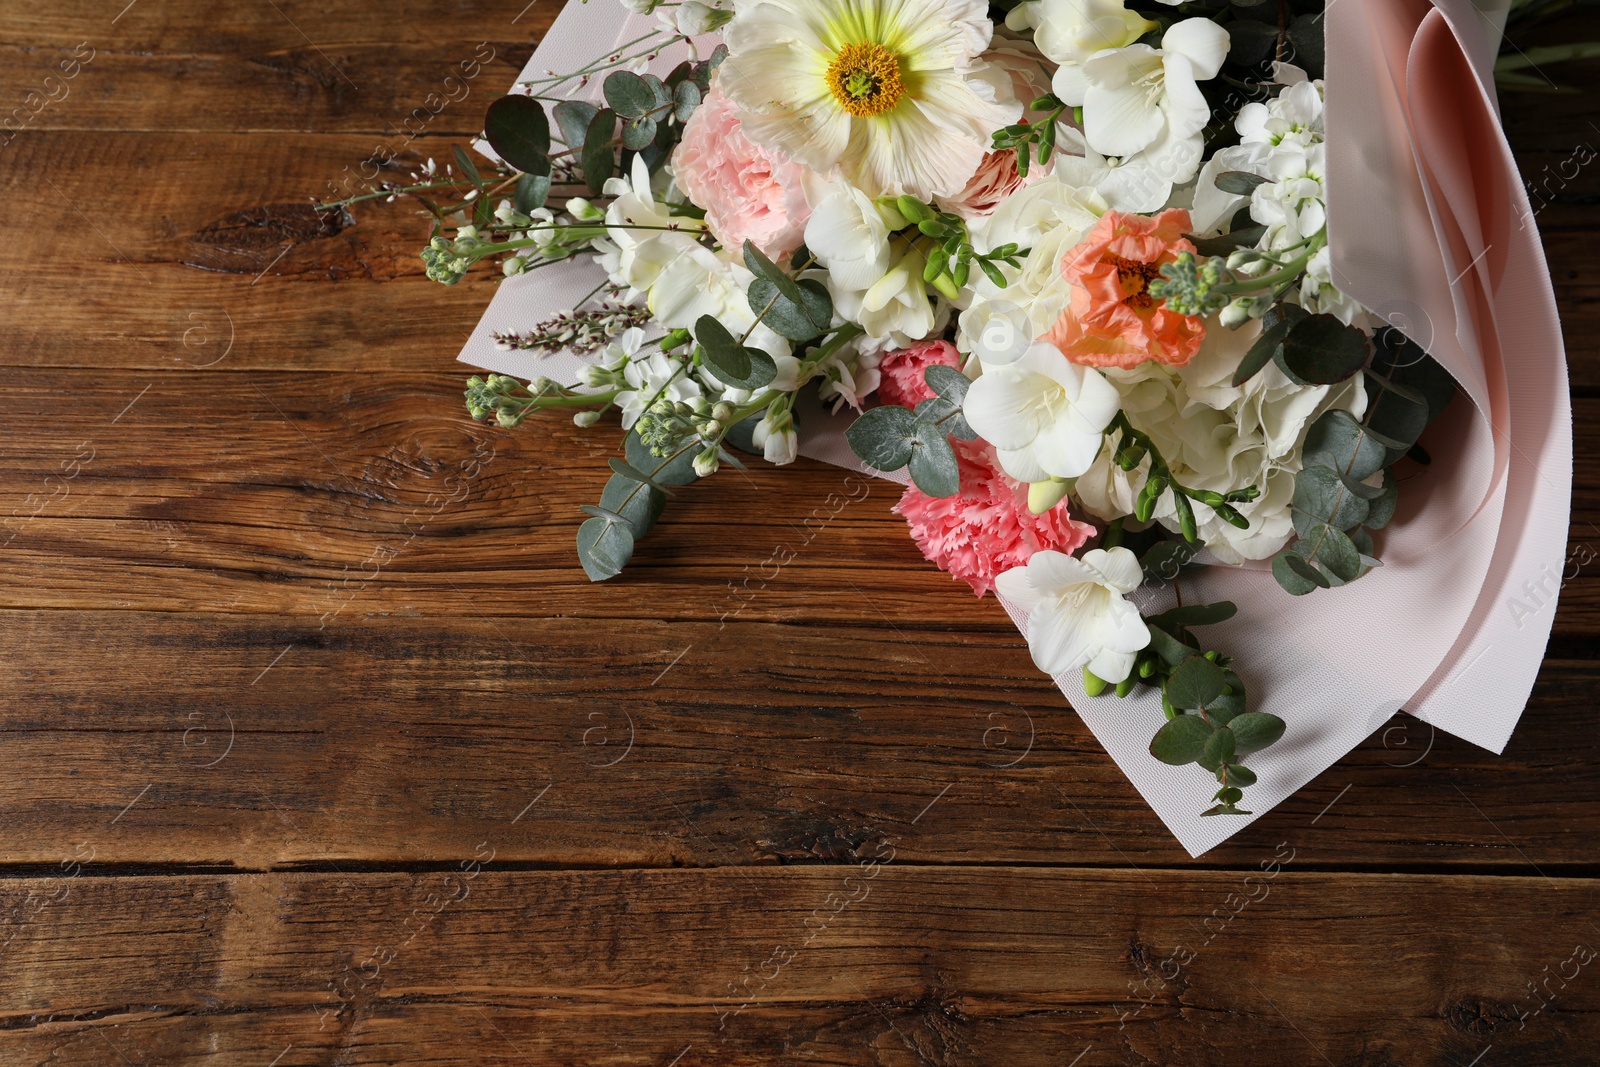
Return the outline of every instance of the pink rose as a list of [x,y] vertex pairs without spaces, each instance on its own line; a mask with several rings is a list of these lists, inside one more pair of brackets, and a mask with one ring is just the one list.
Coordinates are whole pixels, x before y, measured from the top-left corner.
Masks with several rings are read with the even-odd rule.
[[893,510],[907,518],[913,538],[927,559],[959,580],[966,581],[978,596],[993,590],[996,575],[1026,564],[1034,553],[1047,549],[1071,555],[1095,533],[1094,526],[1072,519],[1064,502],[1042,515],[1032,515],[1028,505],[1028,486],[1010,477],[1000,468],[993,447],[980,440],[968,442],[953,439],[960,471],[960,492],[952,498],[930,498],[911,485]]
[[[1015,149],[988,152],[962,192],[940,200],[944,208],[969,220],[988,216],[1009,196],[1053,172],[1053,158],[1041,167],[1035,156],[1026,179],[1018,173]],[[1014,99],[1026,108],[1034,100],[1051,91],[1050,81],[1043,73],[1044,58],[1031,41],[1012,37],[1008,32],[996,32],[993,46],[983,57],[987,67],[978,75],[993,84],[998,99]],[[1041,117],[1024,109],[1021,121]]]
[[942,365],[959,368],[960,356],[955,346],[944,340],[927,340],[918,342],[905,349],[889,352],[882,356],[878,366],[881,379],[876,395],[882,403],[914,409],[918,403],[933,397],[935,393],[927,386],[924,374],[929,365]]
[[774,260],[799,248],[810,212],[802,187],[805,168],[750,141],[742,132],[737,106],[715,86],[689,120],[673,159],[676,182],[694,204],[704,209],[710,230],[725,247],[740,249],[747,238]]

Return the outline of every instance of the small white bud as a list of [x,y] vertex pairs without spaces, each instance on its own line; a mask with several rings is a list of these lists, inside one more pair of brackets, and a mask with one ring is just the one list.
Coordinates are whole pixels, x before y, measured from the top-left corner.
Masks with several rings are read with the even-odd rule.
[[589,222],[598,221],[605,217],[605,213],[585,198],[576,197],[567,201],[566,208],[567,213],[577,220]]
[[573,417],[574,424],[580,428],[588,428],[594,426],[600,419],[601,413],[597,411],[581,411],[576,413]]
[[1254,300],[1249,297],[1240,297],[1228,304],[1221,312],[1219,318],[1222,325],[1235,330],[1249,321]]
[[693,37],[713,32],[732,19],[732,12],[716,10],[697,0],[686,0],[677,8],[675,23],[678,32],[685,36]]
[[708,477],[717,472],[720,466],[720,460],[715,450],[707,450],[696,455],[692,465],[697,477]]

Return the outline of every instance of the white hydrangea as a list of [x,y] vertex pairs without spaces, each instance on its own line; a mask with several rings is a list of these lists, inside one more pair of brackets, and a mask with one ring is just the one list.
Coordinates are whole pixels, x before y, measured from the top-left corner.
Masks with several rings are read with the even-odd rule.
[[[1366,394],[1360,374],[1336,386],[1297,387],[1272,363],[1239,388],[1231,380],[1245,352],[1259,335],[1259,322],[1236,330],[1212,329],[1194,360],[1181,369],[1149,362],[1131,370],[1108,369],[1104,375],[1121,393],[1122,408],[1136,427],[1150,436],[1177,480],[1190,488],[1225,493],[1255,484],[1263,496],[1237,508],[1251,522],[1248,531],[1232,526],[1199,501],[1193,504],[1201,539],[1220,561],[1231,564],[1268,558],[1280,550],[1293,534],[1291,505],[1305,437],[1311,423],[1328,410],[1342,409],[1359,418],[1366,412]],[[1074,492],[1088,512],[1106,521],[1129,516],[1148,476],[1149,459],[1132,472],[1123,472],[1113,463],[1109,445],[1075,485]],[[1178,532],[1180,525],[1169,489],[1158,502],[1154,518],[1167,528]]]

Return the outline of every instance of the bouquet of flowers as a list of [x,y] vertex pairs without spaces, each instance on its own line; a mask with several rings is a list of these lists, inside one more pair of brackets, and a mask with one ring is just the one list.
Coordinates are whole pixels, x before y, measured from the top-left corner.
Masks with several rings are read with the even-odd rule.
[[[1114,694],[1149,708],[1145,758],[1209,775],[1203,815],[1246,815],[1243,791],[1259,780],[1253,757],[1294,731],[1231,651],[1203,633],[1253,634],[1385,567],[1389,525],[1419,522],[1402,501],[1450,495],[1430,482],[1455,465],[1456,438],[1418,444],[1428,427],[1458,408],[1459,368],[1440,364],[1434,323],[1356,297],[1338,271],[1343,231],[1330,231],[1329,93],[1322,0],[622,0],[621,6],[562,14],[617,31],[616,46],[562,71],[531,71],[486,113],[482,165],[468,155],[367,196],[416,196],[434,221],[423,259],[430,278],[454,286],[482,263],[516,284],[535,272],[597,263],[603,276],[557,313],[492,332],[495,349],[538,362],[541,374],[474,376],[465,395],[471,416],[510,428],[552,408],[623,434],[610,482],[577,531],[577,560],[594,581],[616,578],[677,490],[753,456],[788,465],[807,441],[837,461],[841,434],[862,468],[907,484],[897,508],[926,559],[1013,612],[1038,667],[1091,698]],[[1211,593],[1231,570],[1248,577],[1249,612]],[[1383,20],[1370,0],[1347,0],[1345,19]]]

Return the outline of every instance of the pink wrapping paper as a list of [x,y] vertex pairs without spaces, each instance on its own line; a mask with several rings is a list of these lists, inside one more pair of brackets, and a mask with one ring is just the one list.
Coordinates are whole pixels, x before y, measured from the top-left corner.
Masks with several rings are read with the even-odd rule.
[[[1403,486],[1400,514],[1379,543],[1386,566],[1346,588],[1291,599],[1265,571],[1211,568],[1184,582],[1185,601],[1232,599],[1241,609],[1233,621],[1207,629],[1208,640],[1235,653],[1257,709],[1280,714],[1290,725],[1285,740],[1250,760],[1260,780],[1247,791],[1246,805],[1259,816],[1295,792],[1403,709],[1450,733],[1499,753],[1526,705],[1554,617],[1570,514],[1571,416],[1559,322],[1532,214],[1498,121],[1491,77],[1495,24],[1467,0],[1332,0],[1326,14],[1330,233],[1338,286],[1426,345],[1460,382],[1463,394],[1425,440],[1437,462],[1427,476]],[[1198,767],[1169,768],[1150,757],[1147,744],[1161,717],[1158,697],[1149,689],[1123,701],[1087,698],[1076,675],[1054,679],[1088,726],[1182,845],[1196,857],[1254,821],[1243,817],[1200,818],[1210,777]],[[581,300],[603,277],[591,263],[577,263],[505,282],[461,355],[463,361],[507,374],[576,380],[578,358],[497,351],[491,333],[524,328]],[[524,75],[582,67],[602,48],[637,36],[652,24],[609,1],[567,5]],[[860,469],[842,434],[846,420],[803,411],[803,455]],[[1170,589],[1142,591],[1141,607],[1158,611],[1172,603]],[[683,57],[681,49],[654,64],[661,71]],[[1023,634],[1027,619],[1006,605]]]

